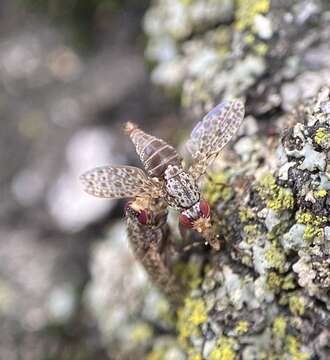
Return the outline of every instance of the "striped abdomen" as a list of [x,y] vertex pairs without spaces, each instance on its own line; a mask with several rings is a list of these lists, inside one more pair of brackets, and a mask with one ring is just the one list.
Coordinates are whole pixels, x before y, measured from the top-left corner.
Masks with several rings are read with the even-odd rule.
[[144,132],[131,123],[127,123],[126,127],[126,131],[129,135],[136,148],[137,153],[139,156],[146,170],[151,177],[155,177],[162,178],[166,169],[170,165],[174,165],[181,166],[182,159],[173,147],[169,145],[164,141],[148,134]]

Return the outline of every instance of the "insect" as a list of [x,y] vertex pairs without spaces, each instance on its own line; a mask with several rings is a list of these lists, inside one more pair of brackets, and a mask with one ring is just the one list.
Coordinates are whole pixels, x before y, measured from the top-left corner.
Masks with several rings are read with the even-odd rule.
[[136,201],[130,201],[126,204],[125,209],[127,224],[127,228],[128,238],[136,258],[141,262],[149,276],[157,287],[166,294],[171,301],[176,304],[179,304],[182,291],[182,287],[177,278],[173,273],[168,261],[170,253],[169,228],[166,221],[167,217],[167,205],[165,201],[161,199],[152,199],[149,204],[149,212],[150,214],[148,226],[143,225],[140,220],[139,213],[134,210]]
[[186,145],[192,157],[192,164],[187,168],[183,168],[183,159],[173,147],[162,140],[146,133],[130,122],[126,124],[125,132],[129,135],[143,164],[146,172],[139,168],[128,166],[107,166],[95,168],[87,172],[80,177],[85,191],[94,196],[105,198],[135,198],[133,206],[141,224],[148,224],[152,215],[150,211],[150,200],[160,198],[164,199],[169,206],[174,208],[180,212],[179,221],[183,226],[192,228],[203,234],[210,234],[210,208],[208,203],[201,198],[197,181],[205,173],[207,168],[238,130],[244,118],[244,106],[241,100],[236,99],[231,101],[224,101],[211,110],[194,128]]

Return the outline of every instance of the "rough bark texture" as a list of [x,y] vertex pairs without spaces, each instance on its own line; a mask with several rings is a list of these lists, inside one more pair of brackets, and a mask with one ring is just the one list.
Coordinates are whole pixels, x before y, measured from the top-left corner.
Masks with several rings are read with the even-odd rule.
[[[138,343],[126,345],[124,336],[120,341],[120,358],[134,358],[134,349],[139,348],[148,360],[172,359],[209,360],[254,359],[329,359],[330,297],[330,100],[330,47],[329,1],[285,1],[249,0],[193,1],[167,0],[153,2],[145,18],[145,29],[148,35],[147,58],[153,62],[152,78],[155,82],[180,94],[183,105],[199,115],[224,97],[241,96],[246,99],[247,117],[237,138],[212,168],[209,179],[202,185],[204,196],[212,205],[213,225],[223,240],[222,249],[218,252],[199,247],[178,259],[173,271],[186,287],[182,292],[183,302],[179,308],[155,312],[160,299],[151,288],[145,300],[136,305],[125,321],[131,325],[138,318],[144,327],[140,329]],[[185,240],[195,241],[193,233],[186,233]],[[113,337],[106,340],[111,344]]]

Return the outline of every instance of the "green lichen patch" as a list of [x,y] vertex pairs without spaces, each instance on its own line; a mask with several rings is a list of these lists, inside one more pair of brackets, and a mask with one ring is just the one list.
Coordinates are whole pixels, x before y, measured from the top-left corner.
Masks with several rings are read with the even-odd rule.
[[304,314],[305,310],[306,303],[304,298],[294,295],[289,298],[289,308],[292,314],[296,316],[301,316]]
[[287,336],[286,345],[286,350],[289,355],[291,355],[291,359],[294,360],[306,360],[310,359],[310,355],[306,352],[301,351],[300,349],[300,345],[296,337],[292,336],[293,335],[289,335]]
[[140,322],[140,323],[135,324],[131,330],[131,339],[134,343],[138,344],[142,344],[145,343],[152,338],[153,332],[152,328],[148,324],[144,322]]
[[239,216],[240,220],[242,223],[246,223],[250,221],[255,219],[256,218],[256,214],[255,213],[251,208],[247,207],[242,207],[239,212]]
[[211,206],[215,205],[219,201],[227,201],[233,197],[233,190],[229,182],[229,174],[224,172],[219,172],[221,173],[216,173],[210,174],[203,188],[202,195],[204,199],[208,201]]
[[190,261],[191,262],[186,263],[182,261],[178,261],[174,266],[173,270],[176,277],[180,279],[180,283],[185,287],[185,291],[182,293],[196,289],[202,282],[202,279],[200,275],[201,271],[201,267],[199,263]]
[[272,330],[274,334],[277,338],[284,338],[285,334],[286,334],[287,322],[286,318],[282,316],[279,316],[275,318],[272,326]]
[[285,270],[285,262],[286,258],[284,253],[282,249],[278,247],[274,242],[271,247],[265,252],[265,257],[266,259],[272,267],[280,272],[284,272]]
[[261,178],[257,186],[257,190],[262,200],[266,202],[267,207],[279,213],[285,210],[292,210],[294,207],[294,198],[291,190],[278,186],[275,179],[273,175],[266,173]]
[[258,229],[258,225],[256,224],[249,224],[251,225],[246,225],[243,227],[243,231],[245,235],[244,238],[247,243],[250,244],[254,243],[259,236],[261,235],[261,231]]
[[258,56],[264,57],[268,53],[269,47],[267,43],[259,36],[259,32],[256,23],[256,19],[264,19],[264,16],[269,12],[270,6],[270,0],[236,0],[237,7],[236,14],[236,20],[235,24],[238,31],[242,33],[246,33],[244,38],[245,44],[249,46]]
[[318,216],[306,211],[307,212],[298,212],[296,215],[296,219],[297,223],[306,225],[303,236],[303,238],[306,242],[313,243],[314,243],[323,239],[324,237],[324,226],[326,223],[328,219],[324,216]]

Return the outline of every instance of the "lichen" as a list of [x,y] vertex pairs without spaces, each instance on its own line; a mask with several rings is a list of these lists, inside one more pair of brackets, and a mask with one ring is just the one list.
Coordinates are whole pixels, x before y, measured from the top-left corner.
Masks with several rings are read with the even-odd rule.
[[319,145],[324,148],[330,148],[330,134],[329,130],[323,127],[319,127],[321,128],[318,128],[315,134],[314,139],[315,143]]
[[210,352],[209,356],[210,360],[233,360],[237,358],[236,351],[235,352],[236,341],[232,338],[226,337],[224,336],[219,339],[215,348]]
[[317,198],[323,198],[327,196],[327,190],[323,189],[321,189],[317,191],[314,194],[314,196]]
[[271,266],[281,272],[285,271],[285,262],[286,258],[284,254],[281,249],[274,244],[272,244],[272,245],[265,253],[265,257],[267,261],[271,264]]
[[200,325],[206,322],[208,318],[205,304],[202,299],[194,299],[189,297],[186,298],[183,306],[178,309],[178,317],[177,326],[179,343],[187,350],[189,349],[189,345],[188,340],[190,336],[200,336]]
[[303,236],[303,238],[306,242],[313,243],[323,239],[324,237],[324,226],[327,221],[327,217],[315,215],[309,212],[305,211],[303,212],[297,212],[296,215],[296,220],[298,224],[302,224],[306,225]]
[[294,205],[294,198],[291,190],[283,188],[277,185],[274,176],[269,173],[265,173],[260,179],[258,187],[257,185],[257,190],[260,196],[266,203],[267,207],[277,212],[280,212],[284,210],[288,210],[293,209]]
[[282,316],[279,316],[274,319],[274,321],[272,327],[273,332],[276,336],[280,338],[284,338],[286,331],[287,324],[287,320]]
[[238,322],[234,329],[234,330],[237,334],[241,335],[247,332],[249,328],[249,323],[247,321],[243,320],[242,320]]
[[233,195],[233,191],[231,186],[228,182],[229,178],[229,174],[222,172],[218,173],[214,173],[210,174],[204,186],[202,193],[203,197],[208,201],[211,206],[217,203],[219,200],[224,201],[228,201]]
[[131,337],[132,341],[138,344],[143,343],[147,341],[152,337],[153,333],[152,328],[146,323],[141,323],[143,322],[135,324],[131,330]]
[[304,314],[305,310],[305,302],[304,298],[297,296],[291,296],[289,299],[289,308],[293,315],[300,316]]
[[300,349],[300,345],[296,337],[290,335],[287,337],[286,348],[287,350],[290,355],[291,355],[292,359],[293,360],[308,360],[310,357],[310,355],[306,352],[301,351]]

